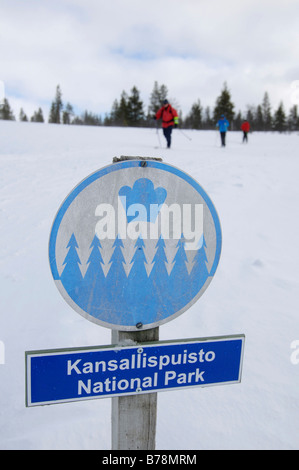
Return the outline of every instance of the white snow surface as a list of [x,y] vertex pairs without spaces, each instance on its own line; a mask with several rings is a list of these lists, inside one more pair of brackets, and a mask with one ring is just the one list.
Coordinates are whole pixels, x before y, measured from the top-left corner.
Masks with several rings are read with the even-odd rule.
[[1,296],[0,339],[5,348],[5,363],[0,365],[0,449],[111,449],[111,398],[100,399],[30,408],[25,408],[25,351],[111,344],[111,331],[88,321],[72,310],[59,293],[51,276],[48,259],[48,240],[53,220],[62,201],[79,182],[93,172],[112,163],[112,157],[123,155],[157,157],[191,175],[207,192],[216,207],[222,227],[223,243],[221,258],[215,277],[204,295],[185,313],[160,327],[160,339],[165,340],[238,334],[246,334],[242,380],[240,384],[188,389],[158,393],[156,450],[245,449],[299,449],[299,365],[291,362],[292,342],[299,339],[298,217],[299,185],[299,136],[295,134],[257,133],[249,134],[249,144],[242,144],[241,132],[230,132],[227,136],[227,148],[221,148],[217,131],[174,131],[172,149],[166,150],[161,130],[147,129],[70,126],[0,121],[0,202],[1,236],[0,252]]

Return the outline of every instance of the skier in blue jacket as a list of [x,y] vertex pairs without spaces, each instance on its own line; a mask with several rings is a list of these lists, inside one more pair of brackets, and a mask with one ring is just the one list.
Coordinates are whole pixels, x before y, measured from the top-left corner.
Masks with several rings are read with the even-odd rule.
[[218,121],[216,125],[216,127],[220,127],[219,128],[221,139],[221,143],[223,147],[227,144],[225,142],[226,138],[226,133],[228,126],[229,128],[229,123],[227,119],[226,119],[224,115],[221,115],[221,117]]

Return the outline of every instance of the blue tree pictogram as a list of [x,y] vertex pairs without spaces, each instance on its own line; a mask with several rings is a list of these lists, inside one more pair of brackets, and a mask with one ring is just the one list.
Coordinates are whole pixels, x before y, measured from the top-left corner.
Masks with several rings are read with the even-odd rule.
[[64,287],[70,296],[76,302],[82,285],[82,276],[80,268],[81,262],[77,252],[78,245],[74,234],[72,234],[69,241],[67,247],[69,250],[65,258],[63,265],[65,266],[63,271],[60,277],[60,279]]
[[203,235],[200,241],[200,246],[193,260],[194,264],[191,273],[191,279],[192,289],[195,295],[202,288],[206,281],[209,275],[209,272],[207,266],[207,258],[205,250],[206,246],[205,240]]
[[156,245],[157,250],[153,260],[154,265],[152,269],[149,277],[152,309],[152,313],[156,315],[157,313],[162,318],[168,313],[171,308],[172,298],[173,300],[173,294],[169,288],[169,284],[170,278],[166,267],[167,259],[165,252],[165,243],[163,237],[161,235]]
[[131,262],[133,263],[132,267],[128,276],[127,290],[128,304],[133,315],[140,315],[140,309],[144,309],[149,307],[149,301],[148,278],[145,266],[147,262],[144,252],[144,242],[141,236],[139,236],[135,244],[135,252],[132,258]]
[[102,267],[104,263],[100,250],[101,244],[97,236],[95,235],[90,246],[91,252],[87,262],[88,266],[84,279],[83,286],[80,298],[82,305],[84,305],[87,312],[95,315],[101,307],[105,290],[104,286],[105,278]]
[[178,249],[174,258],[174,266],[170,274],[170,289],[173,294],[176,304],[176,311],[184,306],[190,297],[190,279],[186,264],[188,261],[187,256],[185,250],[185,242],[183,233],[178,241],[177,246]]
[[126,310],[126,292],[127,278],[124,267],[125,260],[122,250],[124,246],[122,240],[118,235],[115,240],[113,244],[114,250],[110,259],[111,266],[106,277],[105,284],[105,310],[107,315],[119,314],[121,312]]

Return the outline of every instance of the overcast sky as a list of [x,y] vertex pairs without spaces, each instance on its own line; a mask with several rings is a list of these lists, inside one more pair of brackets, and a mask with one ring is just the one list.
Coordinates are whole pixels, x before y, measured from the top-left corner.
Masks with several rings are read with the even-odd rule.
[[276,108],[282,99],[287,112],[298,98],[299,70],[299,0],[43,0],[0,0],[0,80],[4,83],[6,95],[17,117],[21,106],[29,116],[40,106],[48,119],[49,104],[53,100],[57,83],[61,86],[64,103],[70,102],[78,113],[86,109],[98,114],[109,113],[114,99],[119,99],[122,89],[129,93],[134,85],[138,88],[147,111],[149,97],[155,82],[166,85],[169,91],[168,95],[186,115],[194,102],[200,99],[203,106],[213,106],[226,81],[237,109],[245,110],[248,104],[261,104],[265,90],[269,93],[272,108]]

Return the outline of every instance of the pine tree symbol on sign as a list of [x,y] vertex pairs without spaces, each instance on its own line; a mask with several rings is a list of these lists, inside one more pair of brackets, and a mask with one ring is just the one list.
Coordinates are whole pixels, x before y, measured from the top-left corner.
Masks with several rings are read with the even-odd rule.
[[71,237],[67,246],[69,249],[64,261],[64,269],[61,275],[61,280],[66,290],[75,301],[79,293],[83,278],[81,272],[79,265],[82,265],[77,252],[78,244],[74,234],[74,232]]
[[122,240],[117,236],[113,244],[114,249],[110,261],[111,265],[106,277],[102,269],[103,261],[101,251],[102,245],[95,235],[90,245],[91,252],[87,262],[88,266],[84,278],[82,278],[80,267],[81,263],[77,251],[79,246],[73,233],[67,246],[69,250],[64,262],[65,267],[61,276],[61,281],[72,299],[77,301],[89,314],[97,318],[101,315],[103,310],[109,311],[110,316],[120,312],[124,315],[129,315],[137,321],[141,304],[146,309],[149,317],[154,318],[158,311],[160,319],[167,312],[185,304],[193,298],[209,277],[209,273],[206,265],[207,261],[205,250],[206,243],[204,237],[193,259],[193,267],[190,273],[187,268],[188,260],[185,249],[185,243],[183,234],[177,242],[177,250],[172,262],[172,268],[170,272],[166,268],[168,261],[165,252],[165,242],[161,235],[156,245],[157,250],[153,260],[153,267],[148,275],[146,256],[144,252],[145,246],[144,240],[140,237],[136,240],[135,251],[131,260],[131,270],[127,276],[124,267],[125,260],[123,254],[124,245]]

